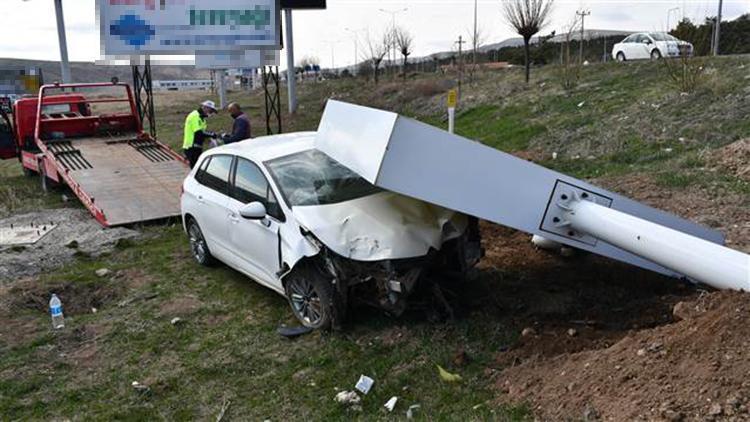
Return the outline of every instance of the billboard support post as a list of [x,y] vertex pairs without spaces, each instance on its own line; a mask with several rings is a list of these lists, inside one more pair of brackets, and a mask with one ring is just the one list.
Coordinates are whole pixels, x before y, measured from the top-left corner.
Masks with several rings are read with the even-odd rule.
[[146,58],[142,71],[139,65],[132,65],[133,81],[133,88],[137,110],[143,126],[148,123],[150,135],[155,139],[157,135],[153,95],[150,59]]
[[[267,134],[282,134],[281,106],[280,101],[279,76],[278,67],[263,66],[262,71],[265,105],[265,111]],[[272,123],[276,123],[276,132],[272,127]]]
[[286,28],[286,44],[285,44],[287,55],[287,79],[288,101],[288,109],[290,114],[293,114],[297,108],[296,83],[296,72],[294,62],[293,32],[292,13],[292,9],[284,9],[285,22]]

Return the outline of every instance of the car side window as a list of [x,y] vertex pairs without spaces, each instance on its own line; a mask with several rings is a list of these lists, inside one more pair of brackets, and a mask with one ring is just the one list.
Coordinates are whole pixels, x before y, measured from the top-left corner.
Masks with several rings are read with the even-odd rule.
[[635,35],[630,35],[621,42],[626,43],[633,43],[635,39]]
[[271,187],[261,170],[253,163],[245,159],[238,158],[231,195],[235,199],[245,204],[256,201],[263,203],[266,208],[269,215],[280,220],[284,220],[284,216]]
[[201,166],[196,174],[196,180],[203,185],[220,193],[228,194],[229,188],[229,178],[233,157],[229,155],[215,155],[206,159],[204,163],[201,163]]

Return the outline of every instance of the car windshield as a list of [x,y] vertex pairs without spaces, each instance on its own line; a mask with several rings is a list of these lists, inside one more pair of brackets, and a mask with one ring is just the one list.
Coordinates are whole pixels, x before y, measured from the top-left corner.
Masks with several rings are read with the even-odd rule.
[[653,33],[649,34],[653,40],[658,42],[663,41],[678,41],[676,40],[678,39],[671,35],[664,33]]
[[301,206],[334,204],[367,196],[381,191],[381,190],[320,151],[314,150],[308,150],[272,160],[265,163],[290,206]]

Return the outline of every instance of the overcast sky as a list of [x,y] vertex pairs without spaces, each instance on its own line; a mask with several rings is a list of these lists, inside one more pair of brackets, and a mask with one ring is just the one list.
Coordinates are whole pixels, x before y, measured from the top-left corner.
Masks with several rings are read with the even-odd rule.
[[[296,58],[310,54],[319,57],[325,67],[331,66],[334,57],[336,66],[352,64],[354,57],[354,36],[344,28],[360,30],[360,40],[368,30],[373,36],[381,31],[391,20],[391,15],[379,10],[409,9],[396,15],[397,23],[409,29],[415,37],[415,57],[450,49],[460,34],[467,38],[473,23],[473,0],[413,0],[407,1],[385,0],[328,0],[328,9],[324,11],[294,11],[294,36]],[[696,21],[716,14],[719,0],[610,0],[600,1],[556,0],[552,22],[543,32],[559,31],[573,20],[576,10],[584,7],[592,12],[586,20],[586,27],[594,29],[641,30],[662,30],[666,28],[668,11],[673,8],[681,8],[670,13],[671,23],[684,14]],[[3,6],[0,30],[0,57],[59,60],[53,0],[0,0]],[[70,59],[78,61],[92,61],[99,57],[99,37],[95,22],[94,0],[63,0],[67,29]],[[500,0],[478,0],[479,24],[486,36],[487,43],[498,42],[514,35],[502,21]],[[750,11],[750,0],[724,0],[724,15],[728,20]]]

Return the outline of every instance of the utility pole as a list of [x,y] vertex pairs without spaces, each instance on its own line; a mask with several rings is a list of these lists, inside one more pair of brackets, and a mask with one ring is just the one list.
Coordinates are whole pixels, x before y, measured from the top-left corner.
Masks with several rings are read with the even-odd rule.
[[722,18],[723,0],[719,0],[718,13],[715,21],[713,41],[713,46],[712,50],[714,56],[718,56],[720,52],[719,50],[720,42],[720,27]]
[[292,9],[284,9],[286,29],[286,46],[285,44],[287,55],[287,78],[288,104],[288,110],[290,114],[295,113],[297,106],[296,83],[296,69],[294,63],[293,29],[292,16]]
[[71,83],[71,75],[68,54],[63,11],[62,4],[62,0],[54,0],[56,16],[61,62],[61,78],[63,83]]
[[465,42],[460,34],[457,43],[458,45],[458,56],[459,54],[458,61],[459,61],[458,68],[458,80],[457,91],[459,102],[461,98],[461,92],[463,72],[462,46]]
[[583,50],[584,36],[585,32],[584,31],[584,27],[585,17],[591,15],[591,12],[587,10],[576,11],[576,15],[580,16],[581,18],[580,44],[579,61],[582,65],[583,61]]

